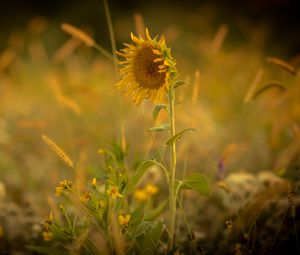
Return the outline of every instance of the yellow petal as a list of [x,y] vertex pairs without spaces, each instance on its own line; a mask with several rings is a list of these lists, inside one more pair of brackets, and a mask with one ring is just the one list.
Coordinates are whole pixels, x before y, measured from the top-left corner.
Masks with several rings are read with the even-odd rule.
[[152,52],[157,55],[162,55],[160,51],[156,49],[152,49]]
[[123,225],[124,223],[124,216],[123,215],[119,215],[118,218],[120,224]]
[[159,62],[161,62],[165,60],[162,58],[157,58],[153,60],[154,63]]
[[133,33],[131,33],[131,37],[132,41],[138,44],[141,44],[142,42],[140,39],[133,35]]
[[148,41],[151,41],[151,39],[148,29],[146,27],[146,37]]
[[162,73],[163,73],[167,71],[167,69],[162,69],[157,72]]
[[165,37],[163,36],[162,35],[158,43],[159,44],[163,46],[165,46]]
[[131,217],[128,213],[125,217],[125,222],[127,222],[127,224],[130,220]]

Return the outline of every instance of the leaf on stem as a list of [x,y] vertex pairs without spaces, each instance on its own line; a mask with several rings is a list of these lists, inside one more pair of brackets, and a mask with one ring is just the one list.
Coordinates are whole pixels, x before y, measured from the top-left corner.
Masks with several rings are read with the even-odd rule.
[[179,80],[181,81],[176,81],[173,87],[175,89],[179,87],[184,85],[188,85],[189,83],[185,81],[183,81]]
[[158,132],[162,131],[169,130],[170,126],[170,124],[168,123],[164,123],[159,126],[153,127],[148,129],[147,131],[150,132]]
[[153,110],[152,115],[152,116],[154,120],[157,118],[159,113],[161,109],[166,109],[164,110],[168,111],[168,106],[165,104],[159,104],[155,105],[155,106]]
[[208,181],[205,175],[198,173],[192,173],[192,174],[186,177],[182,182],[180,186],[181,189],[191,189],[197,192],[202,195],[207,196],[210,194],[210,190],[209,186]]
[[196,129],[192,128],[189,128],[185,129],[176,134],[165,142],[166,145],[171,145],[181,138],[183,134],[189,131],[196,131]]
[[146,226],[146,230],[145,233],[141,236],[136,238],[136,242],[137,242],[139,248],[138,250],[138,254],[154,254],[157,249],[158,244],[164,229],[164,223],[160,220],[159,220],[149,224],[144,224],[143,228],[144,230]]
[[154,160],[146,160],[141,163],[134,173],[134,174],[128,183],[127,188],[127,192],[132,192],[135,188],[135,187],[139,181],[146,172],[150,167],[156,164]]
[[168,204],[168,200],[164,200],[166,201],[161,202],[157,207],[151,210],[146,212],[145,215],[145,220],[147,221],[151,221],[157,219],[157,217],[159,217],[165,209]]

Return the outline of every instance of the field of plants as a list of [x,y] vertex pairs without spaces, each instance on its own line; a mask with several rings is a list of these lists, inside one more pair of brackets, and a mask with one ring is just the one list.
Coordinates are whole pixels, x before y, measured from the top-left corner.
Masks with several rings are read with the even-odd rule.
[[[286,28],[283,21],[276,24],[269,18],[281,8],[284,1],[276,1],[276,8],[266,0],[264,9],[270,16],[254,17],[208,1],[187,3],[176,6],[170,2],[130,1],[133,5],[104,0],[92,1],[83,6],[76,2],[74,9],[61,8],[61,13],[53,16],[39,14],[29,15],[24,23],[11,28],[2,26],[0,44],[0,254],[211,254],[265,254],[300,254],[300,38],[296,31]],[[251,11],[260,6],[257,0],[253,2]]]

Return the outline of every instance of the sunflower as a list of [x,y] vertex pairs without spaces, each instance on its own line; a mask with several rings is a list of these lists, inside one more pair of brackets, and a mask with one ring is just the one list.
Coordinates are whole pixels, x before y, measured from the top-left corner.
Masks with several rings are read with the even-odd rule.
[[158,40],[155,38],[151,38],[147,29],[146,30],[146,37],[145,39],[140,36],[139,38],[135,36],[131,33],[131,38],[134,44],[123,44],[127,47],[116,53],[126,59],[118,62],[123,66],[120,70],[121,80],[117,83],[117,87],[125,94],[131,96],[134,103],[138,106],[145,99],[151,99],[154,103],[158,102],[165,93],[174,82],[173,82],[177,75],[176,64],[175,60],[171,56],[170,48],[167,47],[163,36]]

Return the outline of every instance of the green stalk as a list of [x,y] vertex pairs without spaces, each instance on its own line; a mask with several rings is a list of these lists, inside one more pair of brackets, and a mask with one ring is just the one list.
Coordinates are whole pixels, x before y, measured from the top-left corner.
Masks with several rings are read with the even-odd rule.
[[108,230],[109,241],[111,250],[113,250],[114,246],[113,245],[113,238],[111,232],[111,228],[112,216],[114,212],[115,206],[115,199],[110,197],[108,199],[108,213],[107,217],[108,227],[107,231]]
[[[174,141],[171,146],[170,160],[169,191],[169,199],[170,221],[170,234],[169,249],[172,249],[174,245],[174,236],[176,209],[175,187],[175,183],[176,163],[176,142]],[[171,85],[168,92],[169,114],[170,132],[170,136],[172,137],[176,134],[175,131],[175,115],[174,108],[175,96],[174,89]]]

